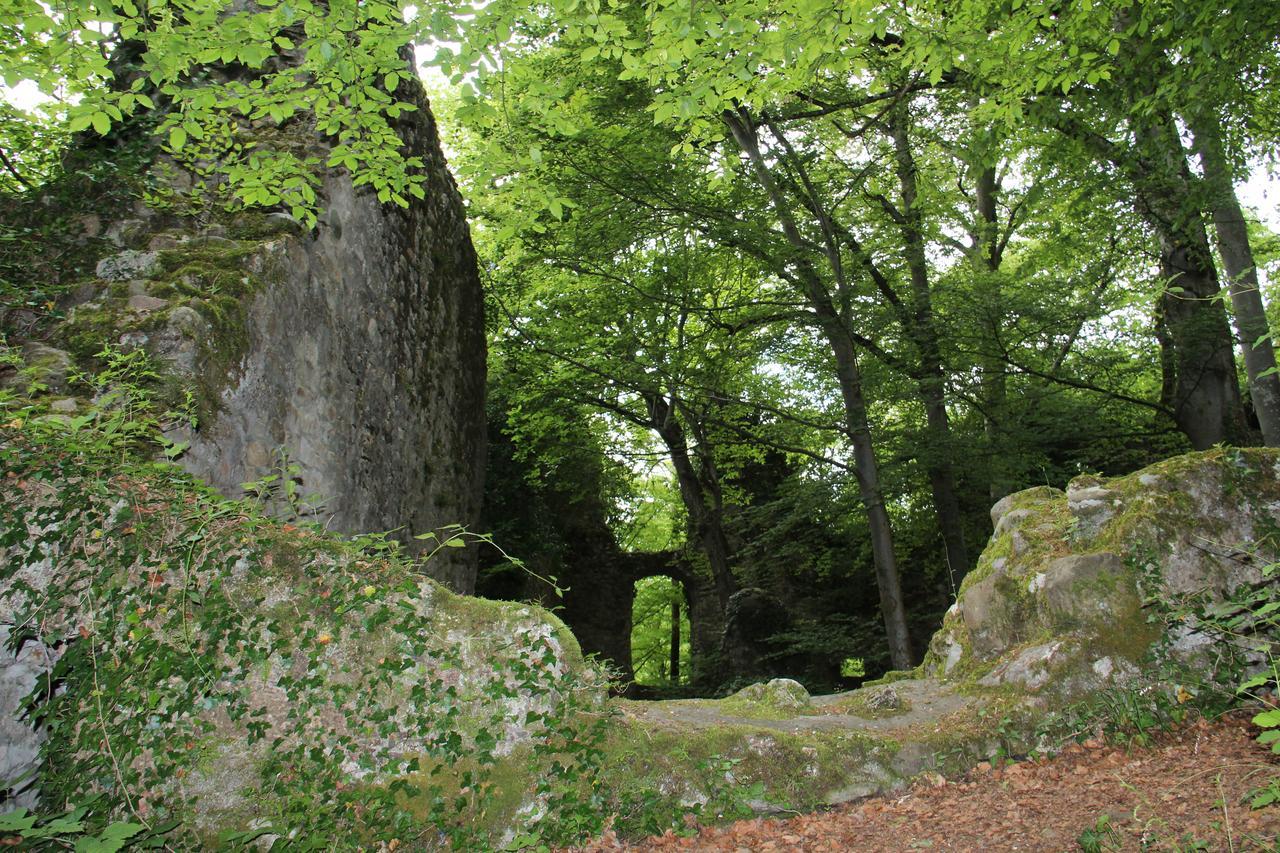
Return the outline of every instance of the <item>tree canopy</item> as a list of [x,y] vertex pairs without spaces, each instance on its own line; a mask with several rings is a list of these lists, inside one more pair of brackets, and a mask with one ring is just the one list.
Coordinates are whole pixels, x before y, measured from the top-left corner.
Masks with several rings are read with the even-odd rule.
[[[30,0],[0,6],[0,73],[8,85],[32,84],[48,99],[41,109],[0,111],[0,192],[30,196],[59,172],[63,147],[130,136],[150,141],[167,165],[193,174],[192,203],[278,208],[314,225],[324,170],[346,171],[390,205],[425,194],[415,161],[403,156],[398,116],[422,107],[410,61],[414,44],[451,83],[439,100],[487,279],[501,465],[492,470],[491,502],[517,509],[510,536],[573,547],[558,513],[518,506],[520,490],[546,488],[544,509],[589,498],[593,518],[608,519],[622,547],[657,479],[665,480],[665,549],[705,580],[721,621],[741,590],[766,589],[796,618],[776,639],[778,661],[808,654],[905,668],[974,561],[991,502],[1028,485],[1061,485],[1078,472],[1123,472],[1184,448],[1280,441],[1280,390],[1259,267],[1275,256],[1275,239],[1242,208],[1235,189],[1252,168],[1276,155],[1280,5],[1262,0],[1168,2],[1164,0],[918,0],[898,5],[804,0],[464,2],[156,2],[71,0],[54,9]],[[693,624],[694,655],[708,650]]]

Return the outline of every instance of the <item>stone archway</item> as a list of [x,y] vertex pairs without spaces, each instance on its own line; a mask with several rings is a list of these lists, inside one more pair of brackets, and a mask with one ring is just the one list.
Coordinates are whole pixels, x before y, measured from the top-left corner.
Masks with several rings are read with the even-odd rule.
[[677,552],[631,552],[594,550],[591,560],[575,560],[573,564],[562,567],[560,582],[567,587],[558,612],[578,640],[583,652],[608,662],[617,673],[623,685],[629,685],[634,678],[631,644],[635,583],[648,577],[667,576],[683,585],[690,628],[691,668],[689,681],[696,688],[717,684],[721,669],[719,653],[723,624],[712,581],[705,572],[698,572]]

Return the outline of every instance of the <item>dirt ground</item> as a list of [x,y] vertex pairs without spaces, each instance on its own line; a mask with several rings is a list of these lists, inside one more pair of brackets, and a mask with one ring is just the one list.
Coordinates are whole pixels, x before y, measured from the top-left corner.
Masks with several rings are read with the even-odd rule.
[[1211,723],[1202,721],[1176,732],[1160,735],[1151,748],[1111,746],[1094,741],[1071,746],[1057,757],[993,767],[985,763],[960,780],[923,777],[913,787],[893,795],[871,798],[829,811],[780,819],[755,819],[713,829],[690,824],[688,836],[668,834],[626,844],[611,833],[578,850],[582,853],[685,850],[766,853],[770,851],[1005,851],[1134,850],[1280,851],[1280,806],[1252,810],[1245,794],[1280,774],[1280,758],[1256,743],[1247,716],[1234,716]]

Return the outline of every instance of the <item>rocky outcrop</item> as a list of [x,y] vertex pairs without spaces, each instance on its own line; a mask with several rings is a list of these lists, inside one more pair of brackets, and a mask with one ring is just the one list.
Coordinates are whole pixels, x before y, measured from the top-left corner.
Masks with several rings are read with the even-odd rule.
[[208,849],[230,833],[363,842],[420,839],[430,848],[445,837],[458,849],[505,845],[517,831],[541,833],[558,819],[552,785],[575,785],[578,762],[573,746],[599,712],[605,688],[561,622],[540,608],[456,596],[400,559],[372,555],[339,538],[265,519],[243,504],[229,504],[173,470],[157,475],[149,465],[121,466],[118,453],[79,453],[0,428],[0,638],[9,642],[0,664],[0,767],[24,789],[15,805],[31,805],[37,793],[55,808],[96,798],[95,813],[179,826],[166,842],[180,849]]
[[1221,635],[1170,611],[1184,595],[1212,601],[1263,579],[1261,567],[1280,556],[1280,452],[1259,449],[1220,449],[1171,459],[1120,479],[1078,478],[1064,491],[1042,487],[1010,495],[991,512],[995,532],[933,640],[923,665],[844,694],[808,697],[790,681],[761,682],[724,699],[623,704],[623,723],[611,738],[606,779],[619,803],[641,791],[658,791],[674,822],[690,807],[710,812],[747,805],[759,812],[787,808],[816,808],[901,787],[917,774],[960,773],[989,758],[1052,750],[1111,721],[1088,715],[1099,707],[1181,708],[1214,681],[1228,649]]
[[940,678],[977,677],[986,685],[1015,684],[1025,689],[1073,695],[1110,684],[1132,681],[1156,646],[1176,654],[1190,646],[1187,623],[1166,627],[1150,605],[1194,594],[1219,598],[1261,578],[1261,567],[1280,552],[1280,461],[1272,451],[1229,449],[1178,457],[1108,482],[1095,477],[1076,478],[1065,492],[1041,487],[1006,497],[991,510],[995,533],[932,642],[924,670]]

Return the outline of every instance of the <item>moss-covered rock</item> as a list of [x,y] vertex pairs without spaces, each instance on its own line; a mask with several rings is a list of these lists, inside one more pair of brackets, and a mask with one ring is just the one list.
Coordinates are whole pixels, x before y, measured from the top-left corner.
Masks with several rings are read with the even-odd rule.
[[994,534],[975,571],[963,584],[960,596],[932,641],[925,671],[940,677],[985,677],[1038,689],[1055,686],[1077,694],[1138,668],[1156,641],[1173,641],[1143,607],[1148,598],[1204,591],[1221,596],[1242,584],[1260,579],[1259,566],[1280,552],[1280,459],[1274,451],[1258,449],[1218,449],[1171,459],[1125,477],[1107,481],[1092,476],[1075,479],[1065,493],[1039,488],[1008,497],[993,509]]
[[446,837],[459,847],[501,843],[516,831],[556,834],[560,793],[576,785],[604,700],[602,683],[563,624],[541,608],[458,596],[421,574],[421,567],[373,539],[374,552],[324,533],[265,520],[250,507],[226,502],[172,468],[121,462],[117,453],[72,452],[8,430],[0,437],[0,622],[5,632],[42,653],[62,688],[31,697],[45,735],[38,785],[44,802],[56,805],[99,796],[116,814],[181,823],[178,846],[211,845],[224,832],[300,832],[308,837],[435,844]]
[[897,673],[840,696],[781,697],[774,683],[754,685],[724,699],[620,704],[626,723],[610,740],[604,783],[626,826],[652,830],[666,827],[645,822],[638,802],[676,822],[683,810],[714,818],[767,810],[779,802],[803,809],[891,790],[923,772],[961,773],[981,760],[1053,747],[1055,725],[1079,731],[1079,722],[1054,722],[1064,709],[1171,690],[1151,664],[1153,652],[1178,658],[1184,668],[1212,662],[1204,647],[1214,642],[1186,626],[1163,622],[1149,602],[1197,589],[1220,595],[1259,577],[1259,564],[1280,554],[1280,455],[1273,450],[1217,450],[1178,457],[1116,480],[1080,477],[1064,491],[1041,487],[1009,496],[993,508],[994,534],[917,670]]

